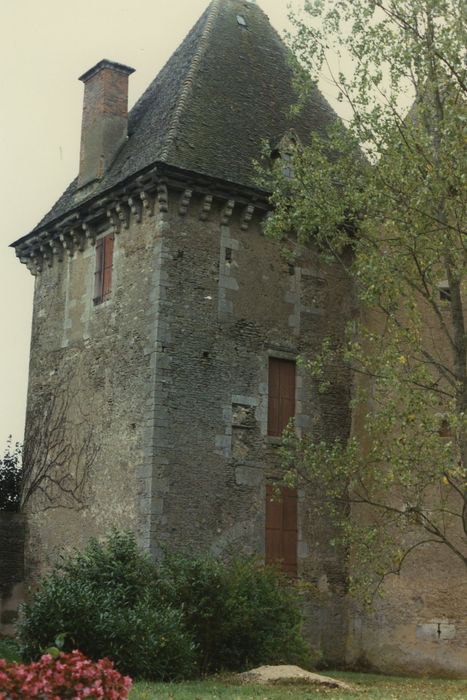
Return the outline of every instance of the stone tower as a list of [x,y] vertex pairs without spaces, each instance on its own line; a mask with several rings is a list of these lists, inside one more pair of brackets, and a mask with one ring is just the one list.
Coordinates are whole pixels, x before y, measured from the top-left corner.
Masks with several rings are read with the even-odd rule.
[[[79,175],[37,227],[14,244],[18,256],[36,277],[26,440],[33,486],[26,505],[29,522],[27,564],[31,576],[54,559],[58,547],[84,544],[90,535],[103,535],[113,526],[135,530],[143,547],[156,556],[161,543],[222,552],[243,551],[281,561],[286,571],[304,575],[327,590],[313,637],[336,661],[343,656],[345,622],[341,604],[344,576],[342,564],[329,548],[330,527],[313,514],[303,492],[284,488],[282,501],[271,501],[271,486],[282,477],[278,457],[281,431],[292,416],[298,430],[312,430],[320,437],[346,436],[350,428],[347,375],[336,376],[330,394],[319,397],[295,359],[318,350],[325,335],[342,334],[350,295],[337,270],[319,268],[310,250],[298,250],[292,239],[279,243],[264,238],[262,224],[269,208],[267,191],[258,186],[254,160],[260,160],[263,140],[280,154],[280,143],[307,139],[314,129],[323,130],[336,116],[317,91],[296,119],[288,118],[288,108],[295,100],[286,49],[259,6],[240,0],[214,0],[127,116],[128,67],[104,59],[80,77],[85,86]],[[284,245],[294,257],[284,257]]]
[[[324,338],[341,338],[351,310],[352,292],[340,268],[322,266],[310,248],[299,247],[286,231],[281,243],[264,237],[262,225],[270,207],[268,191],[259,186],[254,163],[262,159],[264,142],[286,168],[287,149],[326,128],[337,117],[316,89],[298,116],[289,118],[289,106],[296,101],[286,49],[258,5],[244,0],[214,0],[128,115],[126,102],[131,68],[104,59],[85,73],[81,150],[78,176],[34,230],[13,244],[20,259],[36,277],[26,433],[27,490],[25,507],[28,523],[26,562],[30,580],[53,561],[62,546],[83,546],[91,535],[104,536],[113,527],[133,530],[144,548],[156,557],[162,544],[219,554],[241,551],[281,563],[287,573],[304,577],[320,592],[307,603],[310,639],[330,663],[366,658],[379,669],[455,672],[467,668],[461,585],[425,580],[428,569],[413,568],[407,580],[396,584],[372,619],[356,616],[345,600],[345,560],[329,544],[334,528],[315,509],[306,491],[280,488],[282,474],[279,456],[282,428],[294,417],[296,430],[309,432],[318,439],[348,438],[350,427],[350,378],[343,367],[334,367],[326,394],[319,393],[298,359],[319,352]],[[273,485],[278,484],[282,499],[271,499]],[[417,590],[428,591],[422,603]]]

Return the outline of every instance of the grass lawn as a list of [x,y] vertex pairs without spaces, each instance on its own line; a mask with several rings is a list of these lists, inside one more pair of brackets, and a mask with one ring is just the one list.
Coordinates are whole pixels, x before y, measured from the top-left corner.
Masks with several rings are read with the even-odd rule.
[[360,698],[364,700],[467,700],[467,681],[416,679],[352,673],[329,673],[335,677],[355,686],[358,692],[348,692],[340,690],[299,685],[276,687],[254,686],[240,686],[230,683],[228,679],[219,679],[197,682],[174,684],[162,684],[136,683],[130,695],[130,700],[312,700],[320,698],[331,700],[342,700]]
[[[176,684],[149,683],[141,682],[135,683],[130,695],[130,700],[312,700],[322,698],[330,700],[343,700],[360,698],[364,700],[467,700],[467,681],[404,678],[365,674],[332,672],[327,675],[341,679],[355,687],[357,692],[347,692],[341,690],[300,685],[275,687],[255,686],[241,686],[236,684],[231,677],[218,677],[202,682],[188,682]],[[12,661],[19,661],[18,647],[14,641],[0,638],[0,657]]]

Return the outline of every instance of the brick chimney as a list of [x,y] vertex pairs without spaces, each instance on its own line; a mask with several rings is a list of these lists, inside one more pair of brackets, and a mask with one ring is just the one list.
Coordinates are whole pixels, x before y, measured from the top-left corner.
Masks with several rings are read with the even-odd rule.
[[134,72],[133,68],[104,59],[86,72],[79,79],[85,84],[82,123],[80,158],[80,166],[78,182],[80,187],[103,175],[127,137],[128,117],[128,76]]

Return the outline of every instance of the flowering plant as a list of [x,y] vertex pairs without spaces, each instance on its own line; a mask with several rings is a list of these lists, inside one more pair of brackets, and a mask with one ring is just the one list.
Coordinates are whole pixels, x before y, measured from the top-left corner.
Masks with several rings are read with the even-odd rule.
[[109,659],[103,659],[95,662],[87,658],[77,650],[70,653],[60,653],[56,659],[50,654],[43,655],[39,661],[26,665],[10,663],[0,659],[0,700],[83,700],[127,700],[131,684],[131,679],[120,674]]

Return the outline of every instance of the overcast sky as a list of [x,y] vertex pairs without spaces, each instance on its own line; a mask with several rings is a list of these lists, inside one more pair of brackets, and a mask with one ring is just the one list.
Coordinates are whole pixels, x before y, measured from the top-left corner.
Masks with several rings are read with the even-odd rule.
[[[7,247],[11,242],[29,232],[49,209],[77,173],[78,163],[83,86],[77,77],[104,57],[131,66],[137,70],[130,78],[130,108],[165,63],[208,4],[205,0],[0,0],[0,48],[1,70],[0,148],[1,158],[0,181],[2,224],[0,231],[0,318],[2,331],[0,373],[0,452],[9,432],[17,439],[22,439],[26,396],[33,286],[33,277],[15,258],[14,251]],[[260,4],[277,30],[282,33],[287,24],[287,0],[259,0]]]

